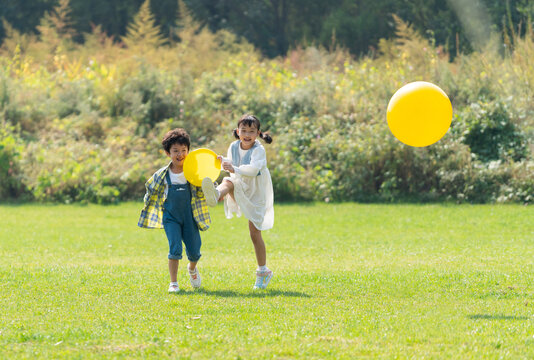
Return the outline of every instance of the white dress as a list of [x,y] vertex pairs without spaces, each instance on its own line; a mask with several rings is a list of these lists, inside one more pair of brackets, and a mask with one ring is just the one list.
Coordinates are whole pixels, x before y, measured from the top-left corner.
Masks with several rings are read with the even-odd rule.
[[[228,219],[232,218],[235,213],[238,217],[242,214],[253,223],[258,230],[267,230],[272,228],[274,224],[273,191],[271,176],[267,166],[267,162],[265,148],[256,140],[257,146],[252,151],[249,165],[234,166],[235,173],[231,173],[230,176],[225,178],[233,183],[234,187],[234,200],[229,194],[225,196],[224,201],[225,214]],[[232,161],[232,143],[228,149],[227,160]]]

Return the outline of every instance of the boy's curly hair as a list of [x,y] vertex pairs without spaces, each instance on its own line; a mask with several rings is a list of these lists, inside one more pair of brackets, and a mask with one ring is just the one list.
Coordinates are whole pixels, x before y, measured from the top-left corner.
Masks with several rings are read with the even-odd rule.
[[189,151],[190,145],[190,137],[186,130],[182,128],[177,128],[170,131],[165,134],[162,141],[162,145],[164,150],[169,154],[172,145],[177,144],[186,145]]

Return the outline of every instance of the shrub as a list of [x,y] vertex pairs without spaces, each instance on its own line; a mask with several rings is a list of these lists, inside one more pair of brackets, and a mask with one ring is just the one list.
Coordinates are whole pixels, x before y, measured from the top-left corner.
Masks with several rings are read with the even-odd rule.
[[0,118],[0,200],[15,199],[25,194],[25,188],[21,174],[19,161],[23,147],[20,140],[16,135],[14,127],[7,124],[4,120]]
[[498,101],[484,102],[480,101],[470,105],[457,115],[455,119],[459,124],[457,131],[461,132],[461,141],[470,147],[471,151],[482,161],[486,162],[494,160],[503,160],[510,158],[516,161],[523,159],[527,156],[527,152],[526,139],[524,135],[512,120],[512,116],[508,107],[505,103]]
[[120,92],[120,98],[124,105],[116,107],[123,108],[123,112],[116,115],[123,115],[131,117],[137,121],[138,127],[143,134],[160,122],[165,119],[180,116],[180,110],[179,106],[180,98],[180,93],[167,77],[167,74],[142,66],[140,72],[135,76],[127,80]]
[[[57,48],[55,53],[26,50],[0,56],[0,110],[4,132],[2,136],[0,193],[18,195],[27,192],[40,201],[78,201],[108,203],[142,198],[145,180],[168,160],[160,150],[161,136],[170,129],[184,126],[192,136],[192,147],[208,147],[225,154],[236,120],[244,113],[254,113],[261,119],[263,131],[269,130],[275,139],[267,148],[276,200],[362,201],[439,200],[478,202],[532,201],[534,176],[532,143],[534,131],[532,98],[534,73],[529,66],[532,41],[517,41],[513,54],[500,55],[488,50],[458,57],[453,64],[446,61],[447,54],[406,27],[399,41],[382,41],[380,57],[353,59],[343,50],[328,51],[311,47],[293,52],[285,59],[262,59],[246,44],[240,44],[225,33],[212,34],[206,29],[181,32],[181,41],[142,52],[116,45],[108,38],[95,33],[87,48],[77,47]],[[455,112],[452,128],[437,144],[424,148],[408,147],[396,140],[386,126],[387,101],[403,84],[416,80],[432,81],[449,93]],[[44,48],[40,43],[31,49]]]

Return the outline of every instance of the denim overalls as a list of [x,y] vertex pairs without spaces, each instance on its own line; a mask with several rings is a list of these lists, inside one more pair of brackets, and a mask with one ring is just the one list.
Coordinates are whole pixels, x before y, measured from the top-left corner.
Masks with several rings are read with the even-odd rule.
[[169,243],[169,250],[168,259],[182,259],[182,241],[184,242],[188,259],[192,262],[198,261],[201,256],[200,250],[201,244],[201,240],[198,227],[193,217],[191,203],[191,195],[189,183],[172,185],[168,169],[166,176],[168,188],[168,194],[163,206],[163,224]]

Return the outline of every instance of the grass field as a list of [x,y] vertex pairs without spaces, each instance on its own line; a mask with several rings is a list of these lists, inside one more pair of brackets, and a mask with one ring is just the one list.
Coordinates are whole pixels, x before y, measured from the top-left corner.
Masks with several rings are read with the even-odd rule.
[[203,290],[191,290],[184,263],[180,263],[179,282],[183,291],[177,295],[168,294],[167,243],[163,231],[138,229],[136,225],[141,204],[130,203],[117,206],[39,205],[0,205],[0,358],[144,358],[241,359],[456,358],[534,358],[534,208],[517,205],[381,205],[339,204],[277,205],[275,228],[264,233],[270,267],[276,272],[267,291],[253,292],[255,259],[245,219],[225,220],[221,205],[212,212],[213,227],[203,235],[202,259],[198,265],[203,277]]

